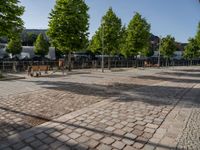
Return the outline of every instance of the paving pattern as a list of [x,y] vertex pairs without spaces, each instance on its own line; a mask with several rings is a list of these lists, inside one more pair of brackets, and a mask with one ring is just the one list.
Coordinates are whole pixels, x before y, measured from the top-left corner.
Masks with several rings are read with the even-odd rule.
[[200,119],[200,109],[198,108],[196,109],[194,108],[190,116],[187,124],[185,130],[184,130],[181,138],[179,142],[179,147],[181,147],[183,149],[187,149],[196,150],[200,149],[200,121],[199,123]]
[[[0,103],[2,115],[0,117],[0,132],[5,134],[0,141],[0,149],[19,149],[23,150],[40,149],[64,150],[73,149],[82,150],[86,149],[109,150],[122,149],[126,150],[145,149],[149,150],[154,149],[179,149],[172,143],[177,140],[182,147],[184,149],[199,149],[198,139],[199,124],[194,122],[199,119],[199,109],[198,105],[192,105],[196,108],[190,107],[186,108],[185,105],[180,105],[181,101],[187,103],[192,94],[196,96],[193,92],[198,93],[199,87],[193,90],[193,87],[198,84],[196,78],[186,78],[185,74],[181,76],[180,71],[172,71],[151,73],[147,70],[148,75],[133,76],[132,72],[112,73],[108,73],[108,78],[100,74],[74,76],[70,78],[65,78],[65,82],[60,79],[49,79],[45,81],[42,79],[34,79],[31,83],[34,88],[41,90],[23,94],[16,94],[8,96],[8,98],[3,97]],[[171,125],[175,134],[180,129],[181,136],[177,137],[179,133],[175,135],[171,133]],[[181,127],[176,124],[172,123],[181,123]],[[179,76],[172,75],[178,72]],[[126,78],[122,78],[124,73]]]

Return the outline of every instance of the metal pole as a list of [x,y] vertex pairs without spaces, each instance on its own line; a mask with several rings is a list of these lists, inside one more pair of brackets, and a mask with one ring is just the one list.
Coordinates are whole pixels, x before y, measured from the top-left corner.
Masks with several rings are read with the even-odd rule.
[[161,46],[162,36],[160,36],[159,46],[158,55],[158,67],[160,67],[160,52]]
[[101,24],[102,22],[102,62],[101,66],[102,68],[102,72],[104,72],[104,25],[103,18]]

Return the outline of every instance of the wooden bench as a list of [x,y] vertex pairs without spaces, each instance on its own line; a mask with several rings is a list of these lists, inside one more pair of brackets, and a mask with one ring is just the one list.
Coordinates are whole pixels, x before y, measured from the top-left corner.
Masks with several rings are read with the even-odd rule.
[[145,61],[144,66],[147,67],[159,67],[159,65],[157,64],[152,64],[149,62]]
[[29,66],[28,69],[28,75],[33,76],[34,76],[34,75],[38,77],[39,75],[40,77],[43,71],[46,75],[47,74],[49,70],[49,66],[45,65],[40,65],[38,66]]

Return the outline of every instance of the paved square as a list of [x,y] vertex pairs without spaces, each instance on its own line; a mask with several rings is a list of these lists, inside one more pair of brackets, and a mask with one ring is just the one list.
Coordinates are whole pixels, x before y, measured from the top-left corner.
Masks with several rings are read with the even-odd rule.
[[75,149],[79,150],[88,149],[108,150],[121,149],[127,150],[136,149],[200,149],[199,135],[200,131],[198,122],[200,117],[199,108],[199,95],[200,81],[199,77],[200,69],[196,67],[187,68],[181,67],[179,69],[175,68],[163,69],[147,69],[143,70],[137,69],[133,69],[121,72],[108,72],[104,74],[95,72],[84,74],[69,75],[65,77],[35,78],[15,81],[0,82],[0,86],[3,87],[0,91],[0,149],[20,149],[24,150],[39,149]]

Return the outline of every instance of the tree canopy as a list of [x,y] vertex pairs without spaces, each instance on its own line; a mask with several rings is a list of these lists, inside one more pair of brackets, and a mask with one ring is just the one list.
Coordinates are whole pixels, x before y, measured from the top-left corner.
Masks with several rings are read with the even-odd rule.
[[39,55],[43,57],[48,54],[49,50],[49,45],[47,41],[45,39],[43,35],[44,34],[39,34],[37,38],[34,47],[35,45],[34,51],[36,55]]
[[23,27],[23,22],[21,18],[19,18],[23,15],[24,11],[24,7],[20,6],[19,4],[19,0],[1,0],[0,3],[0,37],[5,36],[10,38],[14,36],[14,35],[18,36],[18,34],[22,31]]
[[78,50],[83,49],[87,43],[89,23],[88,7],[84,1],[85,0],[57,0],[54,8],[50,14],[49,21],[49,28],[47,33],[53,45],[64,52],[66,55],[66,53]]
[[124,53],[132,56],[136,56],[145,49],[148,49],[149,45],[150,35],[150,24],[148,24],[145,18],[141,18],[143,17],[138,13],[136,13],[130,22],[127,28],[126,35],[126,39],[124,47],[126,47],[123,49],[125,49]]
[[199,48],[197,42],[197,40],[193,38],[191,38],[187,41],[189,41],[188,45],[185,47],[184,56],[186,59],[192,59],[196,58],[200,56]]
[[177,48],[175,40],[175,38],[169,35],[166,36],[166,37],[161,40],[161,53],[164,57],[168,59],[172,57]]
[[93,36],[89,46],[92,51],[95,52],[100,52],[101,49],[102,51],[102,39],[104,44],[103,48],[104,50],[104,54],[113,55],[115,54],[119,54],[119,48],[121,33],[122,26],[121,19],[118,17],[117,16],[112,9],[113,8],[109,8],[109,9],[103,17],[101,26],[99,27],[94,36]]
[[20,54],[22,51],[22,47],[21,40],[19,36],[18,37],[14,36],[16,37],[11,38],[7,46],[6,51],[6,52],[11,54],[12,56],[15,55]]

